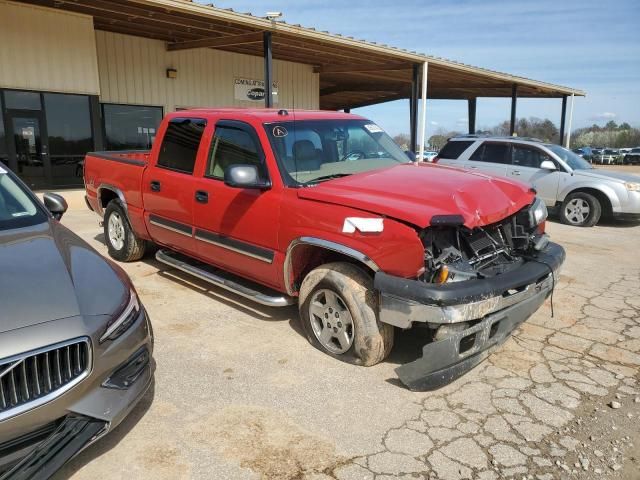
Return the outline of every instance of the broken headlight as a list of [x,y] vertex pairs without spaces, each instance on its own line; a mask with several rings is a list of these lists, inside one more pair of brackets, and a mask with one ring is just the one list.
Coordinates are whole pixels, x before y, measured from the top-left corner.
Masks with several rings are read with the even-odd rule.
[[546,206],[544,202],[540,198],[536,197],[536,198],[529,210],[530,220],[532,226],[536,226],[540,224],[546,220],[548,215],[548,211]]

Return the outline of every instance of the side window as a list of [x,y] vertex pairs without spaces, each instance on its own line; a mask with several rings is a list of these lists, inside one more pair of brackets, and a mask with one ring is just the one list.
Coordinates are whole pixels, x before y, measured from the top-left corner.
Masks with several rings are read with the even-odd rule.
[[485,142],[476,150],[470,158],[471,160],[484,162],[505,164],[510,163],[510,159],[507,158],[507,154],[509,150],[509,144],[499,143]]
[[447,159],[458,159],[463,152],[470,146],[474,143],[475,140],[469,141],[464,141],[458,140],[456,141],[449,141],[440,151],[438,155],[440,158]]
[[514,144],[512,147],[512,164],[520,166],[534,168],[540,168],[541,163],[546,160],[551,160],[548,156],[536,148],[523,145],[518,145]]
[[266,177],[264,169],[264,164],[262,160],[262,156],[254,139],[250,133],[242,129],[228,126],[216,126],[215,132],[210,151],[205,176],[220,179],[224,178],[224,172],[227,167],[237,164],[253,165],[257,166],[261,176]]
[[197,153],[206,124],[206,120],[202,119],[184,118],[174,118],[170,122],[163,138],[158,159],[157,166],[168,169],[188,174],[192,174],[194,169]]

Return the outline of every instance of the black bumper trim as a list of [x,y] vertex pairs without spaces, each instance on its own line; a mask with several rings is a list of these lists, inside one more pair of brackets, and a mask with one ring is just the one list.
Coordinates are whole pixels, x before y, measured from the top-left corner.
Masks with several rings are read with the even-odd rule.
[[109,423],[87,417],[71,416],[66,418],[54,432],[28,455],[10,470],[1,476],[0,480],[15,480],[48,479],[68,461],[96,438],[106,431]]
[[[437,389],[451,382],[474,367],[487,357],[493,349],[501,344],[508,338],[512,331],[525,321],[541,306],[550,291],[541,291],[537,294],[517,304],[487,316],[479,323],[461,332],[439,341],[429,343],[423,347],[423,357],[394,369],[401,381],[410,389],[416,391],[428,391]],[[462,340],[473,336],[473,346],[460,354],[460,345]]]
[[509,272],[490,278],[449,283],[442,285],[430,284],[420,281],[393,276],[382,272],[376,272],[374,283],[375,289],[381,292],[411,301],[428,305],[444,306],[457,305],[483,300],[489,297],[502,295],[506,291],[535,283],[548,275],[551,269],[556,270],[565,260],[565,251],[560,245],[550,242],[545,249],[534,256],[519,267]]

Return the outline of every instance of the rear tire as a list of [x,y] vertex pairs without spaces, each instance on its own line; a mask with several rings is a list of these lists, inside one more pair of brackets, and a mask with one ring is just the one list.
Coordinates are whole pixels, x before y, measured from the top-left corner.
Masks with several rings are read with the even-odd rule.
[[137,237],[132,229],[125,211],[121,204],[118,200],[113,200],[106,206],[103,224],[105,241],[110,256],[116,260],[123,262],[130,262],[138,260],[144,256],[147,246],[147,242]]
[[310,272],[305,278],[300,288],[299,301],[300,320],[308,340],[315,347],[333,357],[348,363],[365,366],[372,366],[385,359],[393,348],[394,334],[393,326],[380,322],[378,318],[378,302],[371,277],[358,267],[348,263],[337,262],[323,265]]
[[560,212],[560,219],[562,223],[569,225],[583,227],[593,227],[599,220],[602,213],[602,207],[599,200],[594,196],[588,193],[582,192],[576,192],[568,195],[562,204]]

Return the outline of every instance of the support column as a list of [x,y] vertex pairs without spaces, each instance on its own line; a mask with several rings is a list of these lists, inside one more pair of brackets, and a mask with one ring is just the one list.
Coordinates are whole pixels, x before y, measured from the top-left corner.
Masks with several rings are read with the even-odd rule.
[[565,126],[566,114],[567,99],[567,95],[564,95],[562,98],[561,120],[560,125],[560,130],[559,134],[560,136],[559,141],[559,145],[564,145]]
[[413,67],[412,76],[410,103],[410,151],[415,152],[417,143],[418,115],[418,101],[419,89],[420,65],[414,63]]
[[351,109],[349,108],[345,108],[343,111],[348,114],[351,113]]
[[510,131],[508,135],[513,136],[515,132],[516,115],[517,97],[517,84],[513,84],[512,89],[511,110],[510,127]]
[[468,134],[475,134],[476,128],[476,114],[477,98],[469,98],[468,101]]
[[272,86],[273,82],[272,67],[272,32],[266,31],[263,35],[263,44],[264,66],[265,96],[265,108],[273,108],[273,95]]
[[424,62],[422,69],[422,75],[421,90],[422,94],[421,99],[421,106],[420,125],[418,143],[418,148],[417,157],[421,162],[423,157],[424,151],[426,131],[426,111],[427,89],[428,66],[428,62]]
[[571,136],[572,122],[574,106],[574,95],[572,92],[571,96],[570,109],[568,127],[566,138],[566,142],[565,146],[566,148],[570,148],[570,140]]

